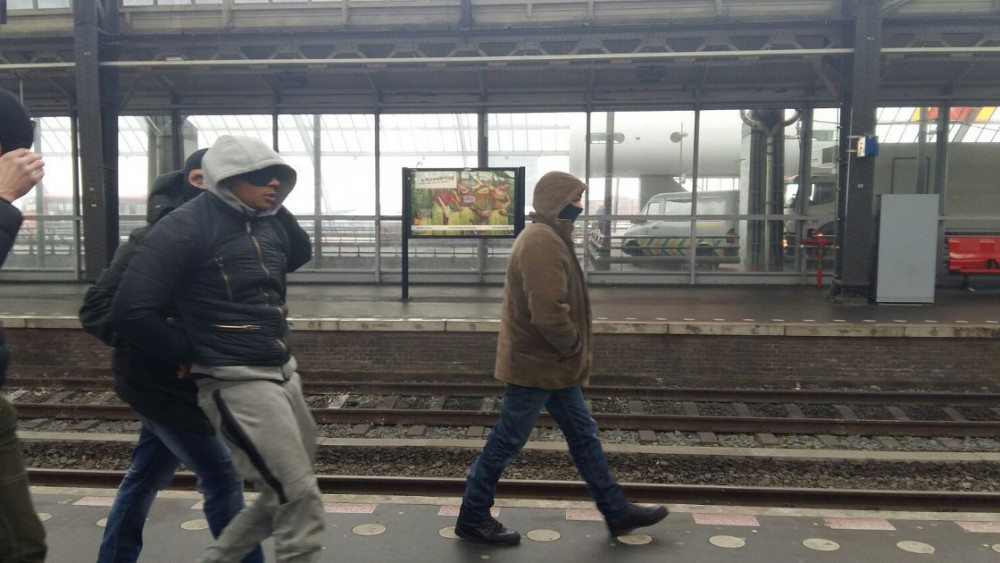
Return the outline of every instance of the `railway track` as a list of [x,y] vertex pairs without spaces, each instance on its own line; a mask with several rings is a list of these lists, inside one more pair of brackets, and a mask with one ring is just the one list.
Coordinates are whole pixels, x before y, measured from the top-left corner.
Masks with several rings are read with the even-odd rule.
[[[591,385],[584,390],[589,397],[613,397],[673,401],[768,403],[849,404],[872,405],[892,404],[913,405],[1000,405],[1000,394],[961,392],[847,390],[833,389],[743,389],[668,387],[652,382],[641,385]],[[313,374],[304,378],[303,387],[305,394],[339,393],[385,395],[478,397],[502,394],[503,385],[497,382],[478,383],[458,382],[418,382],[344,378],[327,374]],[[109,391],[112,386],[112,378],[31,377],[7,376],[6,390],[38,388],[66,390]]]
[[[623,483],[627,496],[639,502],[678,504],[829,508],[879,510],[912,510],[946,512],[1000,512],[1000,493],[935,491],[906,491],[723,486]],[[452,478],[389,477],[344,475],[319,475],[318,479],[322,492],[329,494],[397,495],[462,497],[465,485],[464,479]],[[564,500],[591,500],[586,488],[582,482],[539,480],[501,480],[497,492],[500,497]],[[125,472],[46,469],[29,469],[29,478],[34,485],[115,488],[120,482]],[[192,473],[178,472],[170,487],[176,489],[195,490],[195,477]]]
[[[654,432],[690,432],[702,434],[745,434],[766,435],[867,436],[903,436],[943,438],[1000,438],[1000,398],[997,394],[799,390],[685,389],[641,386],[593,386],[586,390],[595,418],[601,428],[640,432],[640,441],[654,441]],[[354,425],[358,434],[371,427],[383,426],[487,428],[495,424],[503,388],[495,384],[314,381],[305,387],[315,420],[321,425]],[[135,415],[108,391],[108,380],[80,379],[51,381],[41,392],[29,391],[40,380],[14,378],[9,387],[20,417],[32,421],[21,425],[30,428],[45,420],[106,421],[134,421]],[[541,428],[555,428],[555,421],[544,413],[538,423]]]
[[[991,438],[1000,436],[1000,421],[935,421],[808,418],[744,417],[709,416],[697,414],[678,415],[594,413],[594,418],[603,429],[729,433],[898,436],[941,437],[978,437]],[[378,408],[374,409],[311,409],[317,424],[440,426],[488,427],[497,421],[496,412],[484,412]],[[65,405],[41,403],[37,404],[14,404],[20,416],[33,419],[97,420],[135,420],[135,414],[125,405]],[[558,426],[551,417],[543,414],[538,421],[538,426],[550,428]]]

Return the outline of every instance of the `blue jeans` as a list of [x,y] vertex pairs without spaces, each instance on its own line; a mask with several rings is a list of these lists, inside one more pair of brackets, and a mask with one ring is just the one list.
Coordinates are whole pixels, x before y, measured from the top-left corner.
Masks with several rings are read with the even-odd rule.
[[571,456],[592,497],[605,517],[615,517],[624,512],[629,505],[619,484],[611,477],[607,460],[598,437],[598,428],[587,407],[580,387],[551,390],[507,384],[499,420],[488,438],[483,450],[473,465],[467,478],[466,488],[458,520],[475,525],[489,519],[497,485],[502,473],[527,441],[543,406],[548,410],[560,427],[569,447]]
[[[119,488],[109,514],[97,560],[98,563],[113,563],[136,562],[143,545],[142,533],[144,524],[157,493],[171,482],[181,461],[197,475],[197,487],[204,497],[204,512],[213,536],[217,537],[234,516],[244,507],[242,478],[233,465],[230,451],[218,436],[211,436],[174,428],[138,415],[142,425],[138,441],[132,454],[132,462]],[[259,546],[243,559],[244,563],[263,563],[263,550]]]

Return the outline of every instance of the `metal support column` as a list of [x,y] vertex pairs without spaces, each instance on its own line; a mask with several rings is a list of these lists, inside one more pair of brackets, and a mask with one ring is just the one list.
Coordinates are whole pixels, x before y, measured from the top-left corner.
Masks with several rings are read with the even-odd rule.
[[951,122],[950,117],[951,105],[943,105],[938,108],[938,117],[936,127],[936,136],[933,192],[941,195],[941,215],[946,214],[948,165],[949,135]]
[[[486,110],[481,109],[478,113],[477,118],[477,167],[484,168],[489,167],[489,116]],[[489,250],[486,238],[479,238],[477,242],[477,250],[479,283],[484,283],[486,272],[488,265],[488,254]],[[406,221],[410,219],[404,216],[403,220]]]
[[[595,270],[604,271],[611,271],[610,262],[605,259],[610,258],[612,242],[610,238],[612,234],[610,216],[616,214],[614,210],[613,189],[616,180],[614,176],[614,157],[615,115],[613,111],[606,112],[604,144],[604,181],[603,220],[599,224],[601,236],[601,242],[598,252],[598,257],[605,260],[597,262]],[[591,135],[588,133],[588,146],[591,142]]]
[[[938,108],[938,116],[936,130],[934,173],[933,193],[939,194],[939,216],[943,217],[947,215],[948,209],[948,184],[947,180],[948,174],[948,159],[951,105],[943,105]],[[938,249],[946,249],[945,230],[944,223],[938,222]],[[939,275],[947,273],[947,263],[943,260],[939,260],[937,274]]]
[[[794,198],[795,206],[792,212],[796,216],[803,216],[806,212],[806,201],[810,194],[812,182],[812,164],[814,109],[807,106],[802,112],[800,121],[799,142],[798,187]],[[804,221],[797,219],[793,222],[795,246],[799,244],[807,235],[806,226]],[[795,269],[801,272],[804,280],[806,272],[801,263],[807,258],[804,252],[795,251]],[[801,246],[791,247],[785,251],[794,251]]]
[[84,279],[94,280],[108,263],[118,245],[119,236],[117,163],[118,157],[118,71],[112,68],[100,69],[101,61],[117,59],[113,43],[117,33],[118,11],[118,0],[74,0],[76,100],[79,129],[84,138],[80,144],[82,204],[85,255],[82,275]]
[[[870,297],[875,253],[875,220],[873,212],[873,187],[875,167],[873,158],[859,158],[855,152],[847,154],[849,163],[846,176],[841,179],[841,193],[838,199],[837,223],[839,240],[834,283],[831,289],[831,297]],[[855,22],[852,79],[849,91],[845,95],[842,111],[849,111],[849,141],[852,146],[857,136],[874,134],[879,91],[881,45],[882,41],[882,3],[863,0],[845,2],[845,9],[851,10]]]

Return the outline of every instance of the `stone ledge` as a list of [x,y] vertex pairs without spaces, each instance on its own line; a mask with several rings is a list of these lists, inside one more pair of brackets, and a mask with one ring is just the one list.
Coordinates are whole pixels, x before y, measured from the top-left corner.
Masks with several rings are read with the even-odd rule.
[[[985,338],[1000,339],[1000,325],[956,325],[952,324],[912,325],[881,323],[850,324],[838,323],[783,323],[719,322],[688,322],[599,320],[594,322],[594,332],[598,334],[627,335],[735,336],[771,336],[827,338]],[[500,321],[494,318],[468,319],[372,318],[319,318],[291,317],[288,322],[293,331],[331,332],[344,331],[367,332],[454,332],[495,333],[499,331]],[[0,320],[6,329],[83,329],[76,316],[3,316]]]

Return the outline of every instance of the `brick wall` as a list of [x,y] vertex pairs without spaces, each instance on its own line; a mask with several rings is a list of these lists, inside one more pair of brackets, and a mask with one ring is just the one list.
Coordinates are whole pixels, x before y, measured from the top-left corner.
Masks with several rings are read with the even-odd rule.
[[[937,389],[998,389],[997,367],[1000,363],[1000,340],[989,338],[810,337],[686,335],[595,334],[593,383],[611,382],[606,376],[656,378],[661,384],[700,387],[826,386]],[[301,372],[332,372],[373,376],[466,376],[474,380],[489,377],[493,368],[496,334],[487,332],[395,332],[293,331],[293,344]],[[82,376],[108,372],[109,348],[79,329],[6,329],[13,355],[10,373],[24,375]]]

